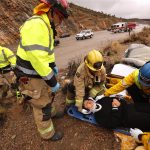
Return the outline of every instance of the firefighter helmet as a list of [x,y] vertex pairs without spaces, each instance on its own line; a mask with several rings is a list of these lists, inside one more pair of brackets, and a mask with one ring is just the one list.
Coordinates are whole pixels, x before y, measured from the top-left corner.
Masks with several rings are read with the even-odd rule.
[[40,2],[52,5],[54,12],[60,16],[64,18],[68,18],[69,14],[68,16],[67,8],[69,7],[67,0],[40,0]]
[[92,50],[92,52],[91,50],[85,58],[85,63],[90,70],[95,71],[99,71],[103,65],[103,58],[100,52],[96,50]]
[[144,86],[150,86],[150,62],[148,62],[142,66],[139,71],[138,79],[140,83]]

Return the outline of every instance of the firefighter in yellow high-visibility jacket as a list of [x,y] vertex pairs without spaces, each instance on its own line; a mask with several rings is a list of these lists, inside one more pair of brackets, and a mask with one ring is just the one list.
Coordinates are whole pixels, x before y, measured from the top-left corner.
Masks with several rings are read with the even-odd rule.
[[135,128],[137,129],[130,129],[131,136],[133,136],[137,142],[144,144],[142,145],[144,146],[139,146],[134,150],[150,150],[150,132],[143,132],[139,129]]
[[123,79],[118,83],[112,87],[106,90],[104,94],[104,96],[108,96],[119,93],[120,92],[126,89],[128,89],[127,90],[129,94],[132,98],[135,104],[136,102],[141,103],[150,103],[150,62],[145,63],[140,69],[137,69]]
[[16,62],[16,58],[13,52],[9,49],[5,47],[0,46],[0,100],[4,97],[6,97],[4,96],[10,97],[10,94],[12,97],[14,93],[12,93],[12,91],[11,86],[14,81],[13,80],[14,75],[13,70],[14,66],[15,68]]
[[56,79],[56,75],[58,74],[58,70],[55,63],[54,48],[54,38],[56,34],[55,26],[61,23],[63,19],[68,18],[67,7],[68,9],[68,4],[66,0],[41,0],[41,3],[34,8],[34,16],[30,18],[21,26],[20,31],[20,43],[18,47],[17,54],[17,63],[15,72],[18,78],[20,91],[21,91],[22,95],[26,95],[26,98],[33,108],[34,117],[39,133],[42,138],[47,140],[49,139],[53,141],[60,140],[63,136],[62,132],[55,131],[53,123],[51,119],[56,113],[54,113],[54,107],[52,107],[52,97],[48,96],[50,95],[48,91],[49,87],[51,87],[51,92],[53,93],[57,92],[60,86]]

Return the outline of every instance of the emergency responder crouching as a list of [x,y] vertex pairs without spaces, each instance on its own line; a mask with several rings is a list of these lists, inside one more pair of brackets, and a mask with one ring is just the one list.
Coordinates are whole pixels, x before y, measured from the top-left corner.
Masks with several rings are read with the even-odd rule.
[[12,88],[11,88],[13,83],[15,82],[15,76],[13,70],[16,64],[16,58],[13,52],[9,49],[5,47],[1,47],[0,45],[0,100],[5,97],[8,97],[6,98],[13,96],[15,94]]
[[25,95],[25,100],[29,102],[33,108],[34,118],[39,132],[42,138],[47,140],[48,139],[54,141],[62,139],[64,133],[55,131],[53,123],[51,119],[52,116],[56,115],[58,116],[52,105],[52,97],[48,96],[50,95],[48,91],[49,87],[51,87],[51,92],[53,93],[57,92],[60,86],[56,79],[56,75],[58,74],[58,69],[55,64],[54,47],[54,38],[56,34],[55,26],[61,23],[63,19],[68,18],[67,8],[68,4],[66,0],[41,0],[41,3],[35,7],[34,12],[35,15],[27,20],[20,28],[20,37],[21,37],[17,52],[17,57],[16,74],[18,78],[20,91],[21,91],[22,95]]
[[115,94],[116,94],[126,89],[131,96],[135,104],[136,103],[150,103],[150,62],[145,63],[140,69],[137,69],[127,76],[121,81],[112,87],[106,90],[104,94],[105,96],[109,96]]
[[96,50],[93,50],[89,52],[85,58],[83,63],[79,66],[74,77],[74,79],[73,83],[68,84],[66,102],[66,107],[70,106],[71,104],[75,104],[75,105],[78,109],[78,111],[82,112],[83,105],[83,101],[87,99],[88,99],[89,96],[94,98],[98,95],[100,95],[104,93],[105,89],[106,71],[104,66],[103,65],[103,58],[100,52]]

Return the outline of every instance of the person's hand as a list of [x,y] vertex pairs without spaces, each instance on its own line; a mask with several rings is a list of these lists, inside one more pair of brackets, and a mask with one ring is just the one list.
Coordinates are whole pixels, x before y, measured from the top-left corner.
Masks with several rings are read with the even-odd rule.
[[87,109],[91,110],[94,106],[94,102],[91,100],[85,100],[84,103],[84,107]]
[[10,71],[9,75],[12,76],[14,76],[14,74],[15,76],[14,71]]
[[133,136],[136,141],[139,141],[139,138],[138,138],[140,134],[144,134],[143,133],[140,129],[135,128],[135,129],[130,128],[130,132],[131,136]]
[[117,99],[113,99],[112,106],[113,107],[119,107],[121,104]]
[[56,65],[53,69],[55,75],[58,75],[58,67]]
[[59,90],[60,86],[60,85],[57,81],[57,84],[53,87],[51,89],[52,92],[55,93]]

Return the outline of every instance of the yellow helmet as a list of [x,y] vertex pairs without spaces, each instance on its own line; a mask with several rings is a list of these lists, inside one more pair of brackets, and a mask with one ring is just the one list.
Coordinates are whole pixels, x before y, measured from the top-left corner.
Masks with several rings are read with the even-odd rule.
[[85,58],[85,63],[90,70],[95,71],[99,71],[103,65],[103,57],[100,52],[96,50],[92,50],[92,52],[91,50]]

